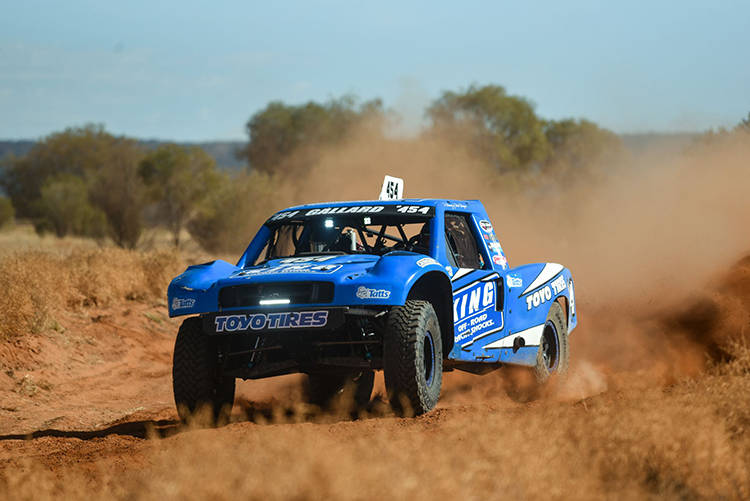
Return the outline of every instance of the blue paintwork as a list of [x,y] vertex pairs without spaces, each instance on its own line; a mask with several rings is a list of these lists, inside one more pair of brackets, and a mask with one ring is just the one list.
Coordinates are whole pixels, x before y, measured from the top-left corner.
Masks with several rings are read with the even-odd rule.
[[[306,205],[289,208],[279,213],[325,208],[400,205],[434,207],[435,215],[430,221],[431,238],[429,253],[434,262],[425,262],[426,255],[403,251],[395,251],[382,256],[355,254],[328,257],[325,261],[305,262],[300,258],[271,260],[261,266],[253,266],[273,231],[263,225],[235,266],[221,260],[190,267],[172,281],[168,289],[170,317],[218,312],[218,292],[222,287],[239,284],[313,281],[329,281],[335,284],[334,300],[324,307],[396,306],[405,304],[410,288],[425,274],[437,272],[452,278],[455,306],[453,312],[455,346],[445,358],[462,361],[501,362],[525,365],[535,365],[539,341],[536,335],[530,337],[524,347],[513,349],[512,340],[521,333],[544,325],[552,302],[561,297],[571,306],[572,280],[570,271],[558,265],[539,263],[510,268],[483,206],[478,200],[461,201],[437,199],[407,199],[391,201],[364,201]],[[466,213],[486,268],[468,273],[450,266],[446,252],[444,219],[446,212]],[[544,270],[558,271],[534,289],[526,290]],[[241,308],[242,311],[290,311],[290,306]],[[387,292],[363,299],[356,294],[361,287]],[[568,307],[568,330],[572,331],[578,323],[573,307]],[[484,320],[474,325],[476,331],[472,333],[470,321],[480,318]],[[318,305],[294,305],[294,310],[309,307],[322,307]]]

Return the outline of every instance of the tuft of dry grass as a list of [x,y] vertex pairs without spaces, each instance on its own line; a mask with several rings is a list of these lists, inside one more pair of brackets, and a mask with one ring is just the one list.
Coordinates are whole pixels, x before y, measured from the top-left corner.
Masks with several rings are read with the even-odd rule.
[[112,248],[77,249],[67,251],[46,252],[32,251],[18,251],[0,258],[0,340],[13,338],[28,333],[39,332],[47,327],[55,312],[62,309],[75,310],[91,306],[106,306],[122,300],[155,300],[164,297],[169,280],[184,268],[184,262],[176,251],[159,250],[144,253]]

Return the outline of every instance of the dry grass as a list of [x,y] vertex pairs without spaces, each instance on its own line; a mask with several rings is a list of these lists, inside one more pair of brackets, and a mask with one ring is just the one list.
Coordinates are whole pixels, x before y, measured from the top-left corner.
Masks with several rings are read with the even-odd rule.
[[0,258],[0,290],[4,291],[0,297],[0,340],[13,338],[45,329],[54,317],[54,313],[62,309],[75,310],[91,306],[106,306],[121,300],[153,300],[165,298],[166,284],[184,268],[184,263],[177,252],[163,250],[142,253],[112,248],[97,248],[91,249],[78,247],[68,250],[44,251],[17,251]]
[[5,481],[0,483],[0,496],[21,500],[72,499],[129,499],[160,500],[183,499],[482,499],[494,498],[525,499],[744,499],[750,496],[750,444],[747,428],[750,412],[748,401],[750,360],[746,352],[730,366],[717,367],[704,378],[663,389],[623,391],[600,396],[575,405],[549,402],[529,406],[453,408],[412,420],[388,418],[325,425],[305,423],[264,426],[241,423],[214,430],[192,430],[164,440],[152,440],[147,468],[127,472],[83,474],[80,470],[54,473],[30,462],[20,469],[5,472]]

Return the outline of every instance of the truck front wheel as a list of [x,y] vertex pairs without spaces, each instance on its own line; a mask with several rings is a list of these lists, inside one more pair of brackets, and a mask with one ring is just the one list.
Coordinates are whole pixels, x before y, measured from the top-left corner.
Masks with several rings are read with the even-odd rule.
[[395,307],[389,312],[387,329],[384,346],[384,374],[386,387],[392,408],[399,414],[404,414],[410,411],[417,415],[427,413],[436,406],[441,391],[443,354],[439,322],[435,310],[429,302],[420,300],[408,300],[404,306]]
[[214,419],[218,419],[222,412],[231,411],[235,392],[235,378],[222,377],[218,363],[218,353],[216,340],[203,331],[201,318],[192,317],[186,319],[181,325],[176,340],[173,361],[173,391],[179,417],[184,421],[202,406],[210,406]]

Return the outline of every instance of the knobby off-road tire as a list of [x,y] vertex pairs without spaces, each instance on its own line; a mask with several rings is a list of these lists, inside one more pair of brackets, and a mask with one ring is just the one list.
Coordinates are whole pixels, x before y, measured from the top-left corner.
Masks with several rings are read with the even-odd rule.
[[555,388],[564,381],[567,375],[569,364],[569,348],[567,323],[562,306],[555,301],[549,310],[537,353],[535,367],[510,366],[505,370],[504,379],[504,384],[507,395],[516,402],[525,403],[535,400],[548,393],[554,392]]
[[173,361],[173,392],[179,416],[184,422],[197,410],[206,405],[210,406],[215,420],[223,413],[230,411],[233,403],[235,391],[235,378],[221,378],[218,373],[217,360],[217,341],[203,331],[201,318],[192,317],[183,321],[176,339]]
[[308,375],[308,384],[306,388],[309,402],[322,408],[328,408],[338,395],[343,395],[349,386],[353,387],[354,391],[352,397],[355,404],[358,408],[364,407],[369,403],[374,385],[374,372],[370,371],[360,373],[354,377],[322,374],[312,374]]
[[397,414],[404,414],[411,410],[415,416],[426,413],[435,408],[441,391],[443,359],[441,334],[438,319],[433,307],[428,301],[410,300],[403,306],[395,307],[389,312],[387,329],[384,345],[384,374],[386,387],[391,405]]
[[554,302],[551,306],[548,314],[537,355],[536,365],[534,371],[539,387],[546,386],[553,376],[556,384],[563,382],[567,376],[569,365],[569,346],[567,321],[563,308],[558,302]]

